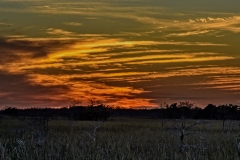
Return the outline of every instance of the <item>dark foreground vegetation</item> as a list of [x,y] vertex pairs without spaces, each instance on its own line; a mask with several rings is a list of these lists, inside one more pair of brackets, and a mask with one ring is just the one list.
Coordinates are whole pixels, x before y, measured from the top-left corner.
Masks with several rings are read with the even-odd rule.
[[226,132],[222,133],[222,125],[221,121],[215,120],[202,121],[192,120],[170,120],[164,121],[163,126],[161,120],[155,119],[116,118],[104,122],[100,121],[76,121],[58,118],[49,121],[39,118],[30,118],[26,117],[20,119],[4,116],[0,129],[0,159],[5,160],[116,160],[186,160],[238,160],[239,130],[239,121],[231,121],[231,126],[227,120],[227,127]]
[[137,110],[131,109],[113,108],[103,105],[77,106],[73,106],[66,108],[55,109],[51,108],[41,108],[19,109],[11,107],[7,107],[1,111],[0,136],[0,160],[89,160],[110,160],[114,159],[125,160],[200,160],[239,160],[240,156],[240,118],[239,107],[235,105],[223,105],[217,106],[210,104],[203,109],[196,107],[191,103],[187,102],[181,102],[168,105],[166,104],[158,109],[145,109]]

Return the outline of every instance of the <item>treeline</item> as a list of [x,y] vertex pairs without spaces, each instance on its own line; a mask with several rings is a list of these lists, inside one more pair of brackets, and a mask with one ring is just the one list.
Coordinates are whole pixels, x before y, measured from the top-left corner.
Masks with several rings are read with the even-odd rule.
[[25,116],[32,117],[44,117],[48,118],[59,117],[64,117],[73,120],[87,120],[104,121],[108,119],[109,119],[110,115],[112,109],[104,105],[98,105],[96,106],[77,106],[58,108],[60,109],[52,108],[33,108],[21,109],[13,107],[8,107],[2,110],[1,111],[1,115],[6,115],[14,117],[21,117]]
[[181,102],[179,103],[174,103],[170,105],[165,105],[167,106],[163,109],[160,110],[162,110],[160,116],[161,118],[176,119],[184,117],[184,118],[191,119],[214,119],[219,120],[219,119],[223,120],[227,119],[238,120],[240,119],[240,107],[236,105],[231,104],[221,105],[217,106],[212,104],[208,104],[205,108],[193,107],[195,106],[191,103],[187,102]]
[[27,116],[31,116],[31,117],[35,116],[48,117],[63,117],[74,120],[88,120],[103,121],[107,120],[112,117],[122,117],[145,118],[149,118],[172,119],[178,119],[182,118],[191,119],[208,119],[225,120],[229,119],[234,120],[240,120],[240,107],[236,105],[231,104],[221,105],[217,106],[212,104],[207,105],[205,108],[200,108],[189,102],[181,102],[177,103],[174,103],[170,105],[167,104],[161,105],[161,107],[153,109],[134,109],[114,108],[101,104],[97,105],[83,106],[74,106],[55,109],[56,108],[34,108],[22,109],[11,107],[7,107],[0,111],[1,115],[6,115],[16,117]]

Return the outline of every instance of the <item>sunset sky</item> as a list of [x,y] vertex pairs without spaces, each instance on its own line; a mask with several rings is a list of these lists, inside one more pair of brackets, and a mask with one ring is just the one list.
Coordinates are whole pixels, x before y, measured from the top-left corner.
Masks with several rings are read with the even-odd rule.
[[158,107],[160,104],[184,101],[189,101],[201,107],[205,107],[208,103],[219,104],[240,104],[240,0],[229,1],[223,0],[168,0],[101,0],[97,1],[87,0],[0,0],[0,109],[7,106],[16,107],[63,107],[68,105],[73,101],[80,101],[84,104],[89,103],[89,99],[113,106],[136,108]]

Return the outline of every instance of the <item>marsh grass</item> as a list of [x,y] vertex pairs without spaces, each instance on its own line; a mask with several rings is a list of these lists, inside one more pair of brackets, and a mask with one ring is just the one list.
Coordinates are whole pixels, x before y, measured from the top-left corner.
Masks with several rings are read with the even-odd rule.
[[[179,152],[179,134],[173,130],[169,130],[170,127],[181,125],[175,121],[167,120],[163,129],[162,126],[161,120],[147,119],[114,119],[111,121],[104,122],[76,121],[70,127],[68,120],[61,119],[51,120],[48,125],[49,131],[43,144],[35,143],[36,139],[31,139],[31,134],[26,131],[21,138],[15,131],[19,129],[19,123],[17,119],[5,117],[0,125],[0,158],[4,160],[6,159],[17,160],[52,160],[89,160],[96,159],[102,160],[115,159],[123,160],[127,159],[136,160],[188,160],[238,160],[238,152],[236,142],[236,137],[238,137],[238,128],[232,128],[231,134],[222,134],[222,130],[221,121],[211,121],[212,125],[206,124],[200,124],[191,129],[191,131],[197,133],[185,137],[184,142],[186,148],[183,153]],[[93,139],[88,133],[94,133],[94,126],[99,126],[95,133],[96,135],[94,142]],[[190,125],[194,123],[194,120],[186,120],[186,125]]]

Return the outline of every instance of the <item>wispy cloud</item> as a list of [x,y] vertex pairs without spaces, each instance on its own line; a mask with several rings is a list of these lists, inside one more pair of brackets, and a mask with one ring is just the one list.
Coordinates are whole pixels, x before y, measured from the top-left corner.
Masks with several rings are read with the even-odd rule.
[[47,30],[48,35],[49,34],[55,35],[66,36],[70,36],[75,34],[72,32],[66,31],[61,29],[49,28]]
[[240,32],[240,30],[238,26],[240,23],[240,16],[233,16],[229,17],[223,17],[213,18],[209,17],[205,18],[200,18],[196,19],[193,21],[190,20],[191,23],[193,23],[193,25],[196,25],[196,28],[211,29],[228,30],[226,31],[238,32],[236,33]]
[[146,64],[163,63],[175,63],[192,62],[197,62],[214,61],[227,60],[231,59],[235,59],[234,57],[230,56],[211,56],[209,57],[194,57],[175,59],[159,60],[147,60],[136,62],[129,62],[128,64],[136,65],[136,64],[140,65],[138,64],[145,64],[146,66]]
[[203,34],[208,33],[211,31],[209,30],[201,30],[203,31],[199,30],[201,31],[192,31],[180,33],[173,33],[166,36],[171,36],[169,37],[174,36],[178,36],[176,37],[183,36],[188,36],[195,35],[199,35]]
[[74,26],[82,26],[82,23],[74,22],[66,22],[63,24],[67,25]]
[[3,27],[6,26],[4,27],[11,26],[12,26],[12,24],[6,23],[1,23],[0,21],[0,27],[3,26]]

